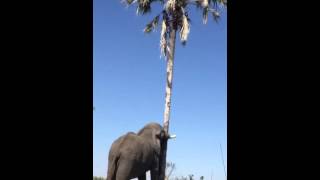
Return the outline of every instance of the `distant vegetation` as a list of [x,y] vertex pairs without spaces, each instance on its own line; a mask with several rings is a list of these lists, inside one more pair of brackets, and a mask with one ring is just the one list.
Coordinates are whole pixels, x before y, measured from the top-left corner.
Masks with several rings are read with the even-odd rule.
[[[166,175],[167,175],[165,179],[166,180],[197,180],[195,179],[193,174],[189,174],[188,176],[174,177],[171,176],[173,172],[176,168],[176,167],[175,163],[169,162],[167,162],[166,171]],[[103,177],[99,177],[93,176],[93,180],[105,180],[107,179]],[[200,180],[204,180],[204,176],[202,176],[201,175]],[[134,179],[137,180],[137,178]],[[148,180],[148,178],[146,179]]]
[[[170,180],[195,180],[193,175],[189,175],[187,176],[178,177],[170,178]],[[107,179],[103,177],[99,177],[93,176],[93,180],[105,180]],[[200,180],[202,180],[205,178],[202,176],[201,175]]]
[[93,180],[105,180],[105,178],[103,177],[99,177],[93,176]]
[[[178,177],[173,178],[173,180],[195,180],[194,175],[193,174],[189,174],[191,175]],[[200,180],[203,180],[205,178],[202,176],[201,175]]]

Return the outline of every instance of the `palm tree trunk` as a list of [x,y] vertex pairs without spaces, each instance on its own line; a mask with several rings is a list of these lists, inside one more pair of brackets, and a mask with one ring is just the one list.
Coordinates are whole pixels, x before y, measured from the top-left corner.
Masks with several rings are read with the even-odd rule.
[[[173,74],[173,68],[174,56],[175,48],[176,32],[176,28],[172,21],[170,27],[170,28],[168,52],[167,53],[167,79],[166,88],[165,101],[165,105],[163,127],[166,135],[169,135],[169,124],[171,105],[172,84]],[[166,157],[167,149],[167,140],[169,139],[165,139],[162,145],[162,154],[160,162],[160,171],[159,180],[165,180]]]

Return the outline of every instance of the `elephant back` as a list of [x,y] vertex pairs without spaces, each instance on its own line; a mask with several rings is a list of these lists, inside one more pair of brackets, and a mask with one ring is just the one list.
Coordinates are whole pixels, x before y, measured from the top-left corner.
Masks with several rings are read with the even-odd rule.
[[160,132],[162,128],[162,126],[160,124],[155,122],[153,122],[146,124],[137,134],[137,135],[141,135],[149,131],[155,131]]

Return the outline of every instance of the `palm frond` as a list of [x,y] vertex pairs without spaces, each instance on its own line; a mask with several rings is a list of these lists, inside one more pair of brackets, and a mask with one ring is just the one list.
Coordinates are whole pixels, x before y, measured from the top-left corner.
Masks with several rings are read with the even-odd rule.
[[137,2],[137,0],[121,0],[121,3],[128,5],[129,5],[133,4]]
[[221,7],[227,7],[227,0],[208,0],[212,2],[213,3],[209,3],[213,5],[211,6],[216,9],[218,9],[219,5]]
[[165,3],[165,8],[167,12],[171,12],[175,11],[176,4],[176,0],[167,0],[166,5]]
[[149,0],[137,0],[138,4],[136,13],[138,14],[142,14],[143,15],[147,13],[151,12],[151,1]]
[[151,22],[147,24],[143,31],[146,33],[149,33],[153,30],[155,30],[158,24],[159,18],[160,15],[159,15],[155,17]]
[[190,28],[189,23],[186,16],[184,14],[182,17],[182,24],[180,32],[180,38],[183,45],[185,45],[190,31]]
[[190,26],[192,23],[191,19],[188,17],[187,16],[187,20],[189,24]]
[[227,0],[218,0],[220,4],[225,5],[223,6],[227,7]]
[[208,7],[209,2],[207,1],[209,0],[201,0],[201,6],[204,8]]
[[206,24],[208,19],[208,14],[209,10],[208,7],[204,7],[206,8],[203,8],[203,24]]
[[150,0],[138,0],[138,3],[142,5],[142,6],[146,6],[151,3]]
[[154,29],[158,26],[159,18],[160,15],[156,16],[152,22],[152,25]]
[[176,0],[176,7],[183,7],[184,8],[188,5],[189,1],[187,0]]
[[218,11],[214,9],[210,9],[211,12],[214,20],[215,20],[217,23],[220,17],[220,15]]
[[188,11],[187,11],[183,13],[185,14],[185,15],[190,26],[191,22],[191,19],[189,18]]
[[146,33],[150,33],[152,31],[153,27],[151,23],[147,24],[143,31]]

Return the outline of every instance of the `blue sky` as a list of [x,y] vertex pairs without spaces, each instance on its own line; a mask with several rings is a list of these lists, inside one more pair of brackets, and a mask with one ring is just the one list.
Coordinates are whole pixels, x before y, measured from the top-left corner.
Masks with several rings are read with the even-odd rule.
[[[160,29],[153,33],[145,35],[142,28],[162,9],[160,5],[154,6],[152,13],[145,16],[136,16],[134,7],[127,8],[118,1],[94,0],[93,39],[93,58],[94,62],[93,77],[93,101],[96,109],[93,113],[93,176],[106,176],[107,171],[107,160],[108,152],[112,142],[118,137],[129,131],[137,131],[145,124],[152,121],[162,124],[163,117],[166,75],[166,64],[164,59],[160,59],[159,39]],[[210,179],[212,172],[214,180],[224,180],[224,173],[220,150],[220,142],[222,146],[225,164],[227,160],[227,73],[227,36],[226,13],[222,13],[221,21],[215,23],[210,15],[206,25],[202,25],[202,12],[192,7],[189,12],[192,22],[187,44],[184,48],[177,38],[174,67],[172,105],[169,131],[177,135],[177,139],[169,141],[167,160],[175,163],[177,167],[172,176],[178,176],[194,174],[196,179],[203,175],[206,179]]]

